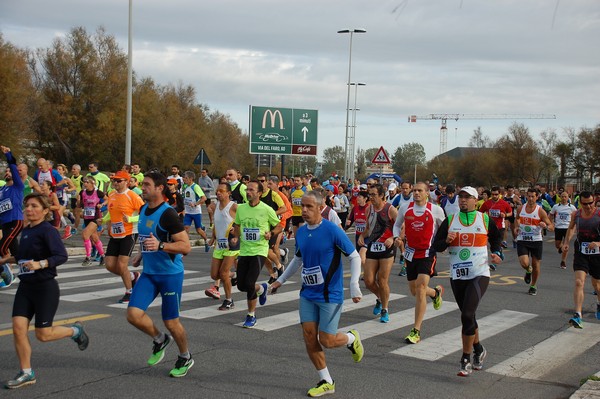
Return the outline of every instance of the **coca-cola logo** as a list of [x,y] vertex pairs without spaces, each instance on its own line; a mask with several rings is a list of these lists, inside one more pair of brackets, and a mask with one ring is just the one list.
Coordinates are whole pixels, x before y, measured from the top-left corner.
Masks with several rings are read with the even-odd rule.
[[297,153],[310,153],[311,149],[310,146],[301,146],[297,148]]

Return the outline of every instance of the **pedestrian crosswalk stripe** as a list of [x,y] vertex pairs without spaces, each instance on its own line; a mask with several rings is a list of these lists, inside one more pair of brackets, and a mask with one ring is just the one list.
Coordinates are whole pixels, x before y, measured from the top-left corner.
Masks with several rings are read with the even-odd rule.
[[528,379],[539,379],[566,364],[600,342],[600,325],[589,323],[582,329],[569,328],[523,351],[518,354],[503,361],[487,369],[488,372],[512,377],[516,377]]
[[[389,314],[391,320],[387,323],[381,323],[379,317],[372,319],[368,321],[340,328],[338,331],[344,332],[354,328],[360,333],[361,339],[367,339],[405,327],[410,326],[414,324],[414,308],[413,308]],[[424,321],[457,310],[458,306],[454,302],[444,301],[442,309],[434,310],[431,303],[427,306],[427,310],[424,317]]]
[[[109,277],[98,279],[93,279],[81,281],[60,282],[60,287],[61,291],[65,290],[97,286],[109,284],[117,284],[122,283],[121,277],[112,274],[105,270],[104,269],[103,274],[110,276]],[[184,271],[184,275],[192,274],[198,272],[190,271]],[[130,269],[130,271],[137,271],[134,269]]]
[[[122,286],[118,288],[95,291],[61,296],[61,300],[72,302],[81,302],[100,299],[104,299],[113,297],[117,297],[124,294],[124,287]],[[205,284],[210,281],[214,281],[208,276],[203,277],[184,279],[183,285],[187,286],[195,284]]]
[[[391,353],[425,360],[434,361],[458,351],[462,350],[461,333],[462,327],[457,327],[443,333],[422,339],[418,344],[414,345],[409,344],[393,351]],[[477,320],[481,339],[484,340],[537,316],[538,315],[508,310],[502,310],[498,312]],[[444,302],[445,307],[448,302]]]
[[[264,331],[272,331],[290,326],[299,324],[299,317],[298,310],[282,313],[280,314],[259,319],[257,325],[253,328]],[[368,307],[372,307],[376,299],[375,294],[368,294],[362,298],[360,302],[354,303],[351,298],[344,300],[343,305],[343,312],[347,312]],[[390,301],[406,297],[405,295],[390,294]],[[241,325],[244,323],[239,323],[236,325]]]
[[[197,319],[197,320],[237,312],[247,312],[246,299],[238,302],[234,308],[228,311],[219,311],[217,306],[213,306],[198,308],[182,311],[180,313],[180,317],[184,318]],[[270,295],[265,306],[274,305],[296,300],[299,298],[299,290],[294,290],[283,293],[279,293],[275,295]],[[257,307],[257,308],[260,313],[260,307]],[[262,319],[258,318],[259,322]]]

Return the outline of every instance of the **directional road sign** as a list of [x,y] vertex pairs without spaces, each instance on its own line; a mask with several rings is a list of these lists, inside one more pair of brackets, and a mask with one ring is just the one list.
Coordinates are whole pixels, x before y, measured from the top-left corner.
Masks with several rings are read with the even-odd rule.
[[317,141],[318,111],[314,110],[273,107],[264,107],[250,106],[250,153],[257,154],[307,155],[317,155]]

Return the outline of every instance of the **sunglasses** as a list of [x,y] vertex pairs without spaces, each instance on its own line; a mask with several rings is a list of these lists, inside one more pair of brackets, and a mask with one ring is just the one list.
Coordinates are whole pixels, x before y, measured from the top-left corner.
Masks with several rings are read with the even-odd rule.
[[266,180],[264,179],[258,179],[258,181],[262,183],[266,182]]
[[580,202],[582,206],[591,205],[595,204],[594,203],[594,201],[590,201],[592,202]]
[[112,181],[116,183],[120,183],[125,181],[127,180],[121,179],[112,179]]

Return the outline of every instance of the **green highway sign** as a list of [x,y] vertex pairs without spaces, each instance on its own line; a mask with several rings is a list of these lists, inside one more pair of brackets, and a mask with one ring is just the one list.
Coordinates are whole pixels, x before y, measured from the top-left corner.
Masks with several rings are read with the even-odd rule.
[[260,107],[250,106],[250,153],[259,154],[304,155],[317,155],[317,141],[318,111],[314,110],[273,107]]

